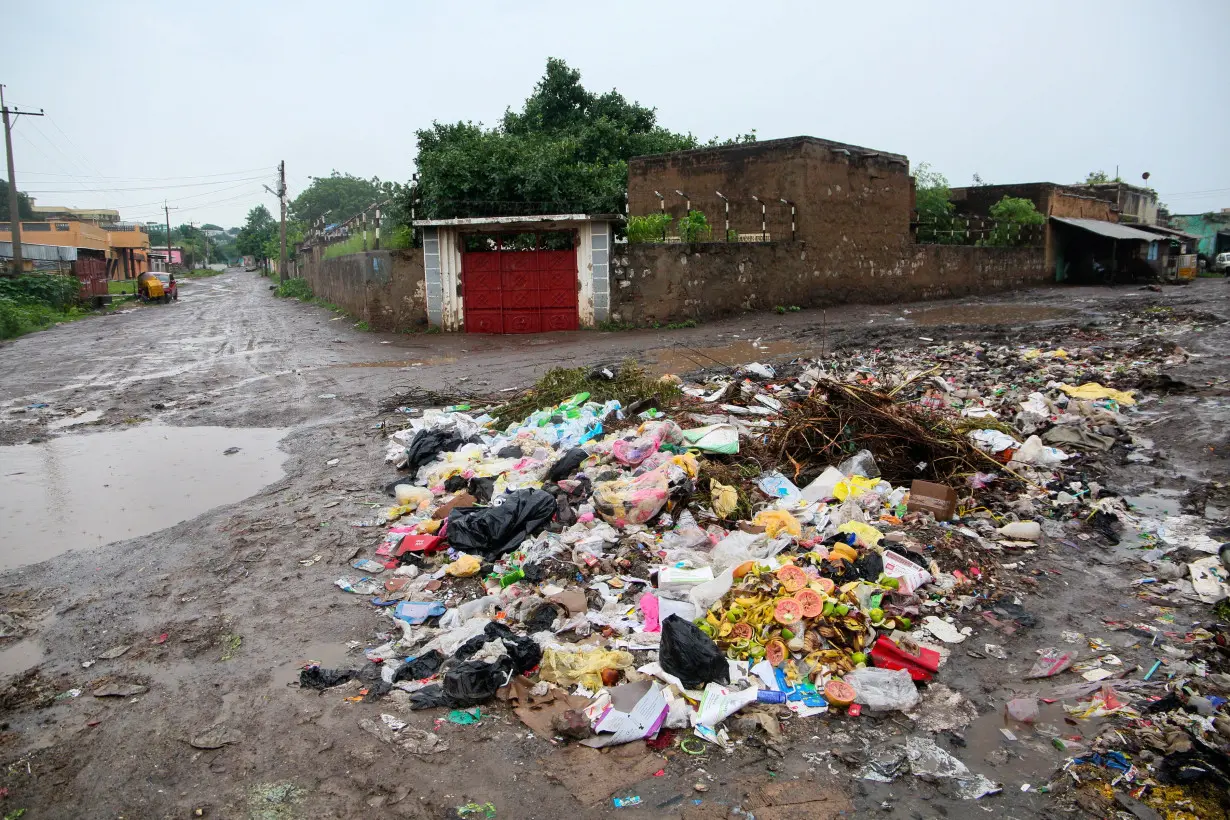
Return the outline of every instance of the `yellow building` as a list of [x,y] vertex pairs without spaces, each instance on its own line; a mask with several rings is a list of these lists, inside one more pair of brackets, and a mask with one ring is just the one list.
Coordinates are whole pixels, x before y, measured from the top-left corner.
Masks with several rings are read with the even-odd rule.
[[[60,246],[104,252],[107,262],[108,279],[131,279],[149,270],[149,237],[141,226],[117,224],[102,227],[87,222],[71,221],[21,221],[21,238],[24,243]],[[11,241],[11,224],[3,221],[0,225],[0,241]]]

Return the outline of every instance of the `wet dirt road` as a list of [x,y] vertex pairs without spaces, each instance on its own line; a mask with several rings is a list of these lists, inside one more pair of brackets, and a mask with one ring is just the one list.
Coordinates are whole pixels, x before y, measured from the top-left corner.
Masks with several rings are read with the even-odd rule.
[[[616,809],[582,806],[546,773],[565,764],[560,752],[500,711],[476,726],[433,725],[433,715],[416,713],[409,722],[449,739],[451,750],[423,757],[397,753],[356,727],[390,707],[340,702],[289,686],[303,660],[343,663],[348,640],[367,640],[382,627],[379,615],[330,587],[360,548],[380,539],[378,528],[357,527],[384,505],[383,439],[373,427],[380,402],[411,389],[488,392],[526,385],[549,366],[617,362],[632,354],[664,372],[795,356],[845,345],[873,348],[966,337],[1009,343],[1067,333],[1094,321],[1112,335],[1123,309],[1152,306],[1230,315],[1222,279],[1156,293],[1131,289],[1047,289],[983,300],[740,317],[679,331],[587,332],[528,338],[362,334],[323,308],[274,299],[265,278],[239,271],[183,284],[180,303],[85,320],[0,345],[0,443],[60,448],[60,493],[42,493],[46,553],[13,557],[0,583],[0,669],[0,756],[4,812],[27,807],[31,817],[208,817],[450,817],[465,803],[495,803],[501,817],[607,816]],[[671,760],[667,775],[634,784],[646,816],[720,817],[772,777],[803,776],[846,794],[859,811],[909,818],[915,784],[867,785],[824,756],[850,729],[825,720],[784,761],[752,746],[701,761]],[[154,435],[168,427],[212,431],[186,447],[210,452],[140,486],[156,507],[159,497],[195,497],[188,521],[155,521],[137,537],[103,544],[92,520],[119,502],[87,485],[104,480],[72,459],[124,460],[131,449],[87,446],[87,438]],[[1201,449],[1225,440],[1225,329],[1180,342],[1204,356],[1177,373],[1203,390],[1171,401],[1160,415],[1157,440],[1201,482],[1225,473],[1225,462]],[[1111,564],[1072,569],[1068,556],[1047,559],[1069,575],[1052,595],[1061,609],[1044,627],[1055,634],[1106,607],[1129,571]],[[1018,817],[1044,816],[1045,799],[1017,791],[996,804],[946,803],[948,817],[981,816],[991,807]],[[953,673],[984,713],[1006,696],[995,670],[965,665]],[[276,470],[249,487],[254,464],[236,459],[254,454],[274,459]],[[9,469],[19,451],[0,447],[4,470],[45,481],[38,465]],[[1163,479],[1142,470],[1122,476],[1143,491]],[[109,684],[130,684],[130,695],[94,698],[90,693]],[[692,784],[704,778],[711,786],[704,806],[694,807]],[[1028,665],[1030,647],[1005,641],[1017,665]],[[1189,422],[1183,433],[1163,422],[1177,414]],[[69,425],[78,409],[88,421]]]

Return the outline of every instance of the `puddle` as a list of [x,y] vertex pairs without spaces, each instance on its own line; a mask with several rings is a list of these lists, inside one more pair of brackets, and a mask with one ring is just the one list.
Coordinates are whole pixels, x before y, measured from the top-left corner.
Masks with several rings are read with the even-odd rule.
[[274,674],[274,685],[285,686],[298,681],[300,671],[307,662],[315,662],[325,669],[358,667],[367,661],[358,647],[352,652],[343,644],[335,642],[320,642],[310,644],[297,654],[294,660],[278,667]]
[[422,366],[430,366],[456,363],[457,357],[438,357],[432,358],[399,360],[351,363],[342,366],[360,368],[398,368]]
[[782,356],[799,357],[819,350],[819,345],[812,345],[805,341],[788,339],[767,342],[737,341],[723,346],[703,347],[684,347],[678,346],[656,350],[651,353],[656,372],[682,374],[698,370],[725,366],[732,367],[756,361],[762,362]]
[[929,308],[907,314],[907,318],[917,325],[992,325],[1026,323],[1040,321],[1065,319],[1077,315],[1076,311],[1058,308],[1013,305],[963,306],[955,306]]
[[46,425],[48,430],[57,430],[85,424],[89,424],[99,420],[104,416],[104,411],[100,410],[91,410],[77,415],[64,417],[53,420]]
[[0,678],[21,673],[37,665],[42,661],[45,649],[40,642],[26,639],[4,645],[0,650]]
[[[0,531],[6,536],[0,547],[0,571],[46,560],[69,550],[95,547],[151,533],[197,516],[213,508],[240,501],[281,477],[285,455],[276,447],[285,430],[211,427],[182,428],[148,423],[126,430],[57,438],[46,442],[0,448],[5,468],[0,476]],[[234,446],[241,449],[228,457],[222,451]]]
[[[992,779],[1012,784],[1032,783],[1036,786],[1045,781],[1070,754],[1059,751],[1052,744],[1052,738],[1075,739],[1086,738],[1081,742],[1090,743],[1101,729],[1101,721],[1079,720],[1073,725],[1065,722],[1066,715],[1060,702],[1050,704],[1040,703],[1039,720],[1034,724],[1024,724],[1008,718],[1001,703],[998,711],[979,716],[965,731],[966,748],[951,751],[974,771],[982,772]],[[988,757],[1001,749],[1009,754],[1008,762],[996,766],[988,764]],[[1017,739],[1009,740],[1002,734],[1001,729],[1009,730]]]

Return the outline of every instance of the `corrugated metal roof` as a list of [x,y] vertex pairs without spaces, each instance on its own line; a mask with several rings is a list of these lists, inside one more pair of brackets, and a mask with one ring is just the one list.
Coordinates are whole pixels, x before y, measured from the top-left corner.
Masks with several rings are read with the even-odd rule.
[[1121,239],[1147,241],[1160,241],[1161,237],[1156,234],[1129,227],[1122,224],[1090,219],[1051,217],[1052,220],[1079,228],[1104,236],[1116,239]]
[[[22,241],[22,248],[23,258],[29,260],[54,262],[55,261],[69,262],[77,260],[77,248],[73,247],[34,244]],[[12,259],[13,254],[12,241],[0,241],[0,257]]]
[[1142,226],[1142,228],[1148,232],[1160,233],[1192,241],[1198,241],[1201,237],[1183,231],[1168,227],[1159,225]]
[[555,215],[510,216],[467,218],[415,220],[412,224],[416,227],[440,227],[495,226],[531,223],[570,222],[587,221],[609,221],[619,218],[616,214],[559,214]]

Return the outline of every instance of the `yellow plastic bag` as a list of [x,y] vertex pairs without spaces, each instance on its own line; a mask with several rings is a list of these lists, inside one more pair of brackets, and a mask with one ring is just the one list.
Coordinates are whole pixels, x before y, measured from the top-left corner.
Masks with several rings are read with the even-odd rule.
[[883,537],[883,533],[877,529],[865,523],[856,521],[849,521],[838,527],[837,533],[851,533],[855,534],[860,545],[867,547],[873,547],[877,546]]
[[1112,399],[1125,406],[1131,406],[1135,404],[1135,400],[1133,396],[1133,391],[1122,391],[1106,387],[1094,382],[1088,382],[1077,387],[1065,384],[1059,384],[1060,389],[1073,398],[1083,400]]
[[858,497],[871,490],[879,484],[880,478],[867,478],[860,476],[852,476],[843,481],[837,482],[833,491],[834,497],[843,502],[851,497]]
[[754,526],[764,526],[769,537],[775,538],[784,531],[789,535],[797,537],[801,536],[801,523],[787,511],[772,509],[765,509],[756,514],[753,520]]
[[711,480],[711,503],[714,511],[720,518],[725,519],[733,513],[738,504],[738,494],[734,487],[725,485],[716,480]]
[[439,530],[443,523],[443,519],[429,519],[419,523],[416,529],[419,533],[426,534],[434,534]]
[[454,577],[469,577],[475,575],[479,570],[481,566],[481,560],[475,556],[467,554],[462,554],[459,558],[445,567],[445,573]]
[[570,687],[579,683],[587,689],[594,692],[604,688],[600,674],[603,669],[611,668],[623,670],[630,669],[635,661],[631,653],[624,651],[611,651],[599,649],[577,652],[549,649],[544,650],[539,670],[539,679]]

